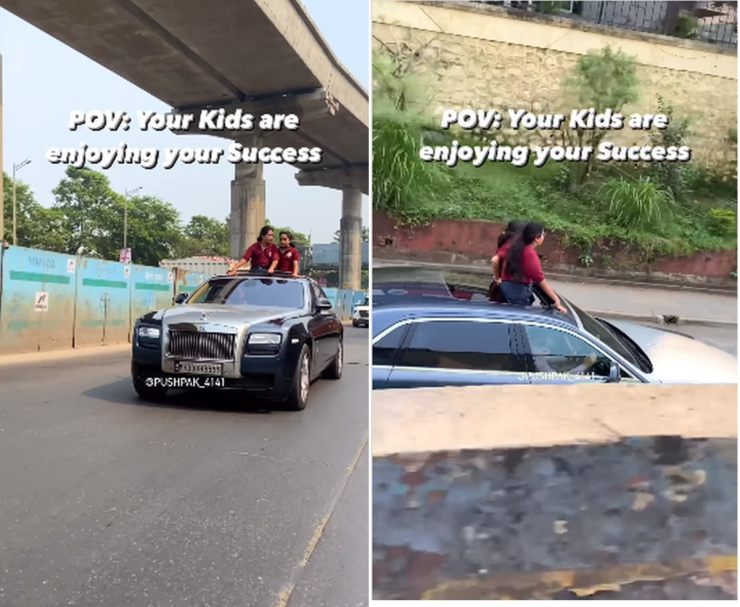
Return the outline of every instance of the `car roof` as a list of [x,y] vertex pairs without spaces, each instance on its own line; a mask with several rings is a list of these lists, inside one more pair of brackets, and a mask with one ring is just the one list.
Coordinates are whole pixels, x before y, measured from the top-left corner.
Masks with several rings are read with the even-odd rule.
[[[516,320],[537,321],[576,329],[579,325],[579,320],[571,310],[564,314],[551,309],[535,306],[528,307],[488,302],[473,302],[444,297],[423,297],[417,298],[400,296],[398,297],[384,297],[385,301],[380,305],[374,306],[373,315],[378,314],[392,316],[395,320],[404,317],[409,318],[448,317],[452,318],[467,317]],[[567,301],[561,299],[568,309]]]
[[311,278],[306,276],[295,276],[290,273],[275,272],[272,274],[262,274],[243,272],[237,272],[236,275],[221,274],[212,276],[207,280],[222,279],[234,279],[238,278],[243,279],[274,279],[300,281],[314,282]]

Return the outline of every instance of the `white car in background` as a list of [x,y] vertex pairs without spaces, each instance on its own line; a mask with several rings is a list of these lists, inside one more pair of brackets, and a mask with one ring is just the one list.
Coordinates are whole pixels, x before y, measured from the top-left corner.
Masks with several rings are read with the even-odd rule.
[[369,324],[369,298],[366,296],[362,301],[353,308],[352,317],[352,323],[353,327],[363,326],[368,328]]

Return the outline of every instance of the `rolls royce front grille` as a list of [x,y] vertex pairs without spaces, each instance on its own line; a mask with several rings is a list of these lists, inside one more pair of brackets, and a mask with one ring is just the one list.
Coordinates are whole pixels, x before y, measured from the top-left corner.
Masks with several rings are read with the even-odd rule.
[[235,334],[180,331],[170,331],[168,355],[191,359],[224,360],[234,360],[235,354]]

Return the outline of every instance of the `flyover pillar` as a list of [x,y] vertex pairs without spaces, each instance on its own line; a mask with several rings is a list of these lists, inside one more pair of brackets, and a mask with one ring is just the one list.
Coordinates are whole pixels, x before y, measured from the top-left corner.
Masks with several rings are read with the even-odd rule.
[[362,200],[362,191],[358,188],[344,188],[342,192],[343,196],[342,203],[342,217],[340,223],[340,274],[339,278],[340,288],[345,289],[359,290],[361,285],[361,265],[362,261],[361,246],[362,220],[361,216]]
[[253,164],[241,163],[235,165],[235,178],[231,183],[230,245],[230,256],[236,258],[241,257],[248,246],[256,240],[260,229],[265,224],[265,181],[263,177],[263,163],[257,163]]
[[367,164],[362,164],[315,170],[302,170],[295,176],[300,186],[318,186],[341,190],[343,195],[342,202],[342,216],[340,224],[339,288],[359,290],[361,286],[362,252],[362,221],[361,214],[363,194],[369,194],[369,170]]

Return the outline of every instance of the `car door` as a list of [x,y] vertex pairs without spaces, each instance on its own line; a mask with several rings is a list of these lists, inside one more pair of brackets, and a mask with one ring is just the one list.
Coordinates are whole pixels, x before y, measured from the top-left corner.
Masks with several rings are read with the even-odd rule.
[[381,333],[373,340],[372,355],[372,389],[381,389],[390,387],[388,382],[394,362],[407,334],[409,327],[409,321],[406,320],[393,325]]
[[[342,335],[342,324],[333,308],[330,310],[325,311],[323,315],[327,323],[327,334],[325,340],[326,346],[327,364],[332,361],[336,353],[339,343],[340,336]],[[317,283],[312,283],[317,296],[324,299],[328,299],[322,288]]]
[[326,318],[317,307],[317,297],[312,284],[309,282],[306,289],[306,295],[309,299],[309,318],[307,327],[313,342],[313,347],[311,363],[312,367],[312,376],[316,376],[323,368],[325,364],[326,356],[325,352],[326,348],[325,342],[327,330],[327,325]]
[[314,342],[314,355],[313,364],[314,374],[317,374],[327,366],[335,356],[340,328],[338,319],[332,310],[324,311],[317,308],[317,300],[326,296],[315,283],[309,281],[309,290],[311,317],[309,324],[309,329]]
[[413,322],[409,333],[397,355],[387,381],[388,386],[402,388],[446,386],[513,384],[528,383],[528,374],[524,354],[517,349],[509,323],[497,320],[470,318],[456,319],[424,319]]
[[[524,323],[520,325],[531,383],[544,384],[606,383],[609,378],[610,368],[613,362],[618,362],[575,332],[562,328],[533,323]],[[623,380],[628,381],[635,379],[621,366]]]

